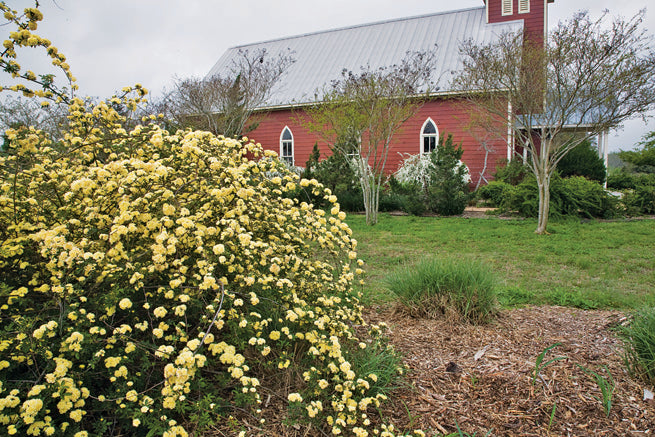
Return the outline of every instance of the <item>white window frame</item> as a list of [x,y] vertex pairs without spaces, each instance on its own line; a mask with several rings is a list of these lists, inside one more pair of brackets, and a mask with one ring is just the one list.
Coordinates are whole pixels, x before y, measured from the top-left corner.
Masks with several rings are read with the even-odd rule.
[[[280,153],[279,155],[281,160],[285,162],[291,166],[293,166],[295,161],[294,156],[295,152],[294,141],[294,136],[292,130],[286,125],[282,130],[280,136]],[[284,149],[285,143],[290,143],[291,153],[290,155],[284,155]],[[284,133],[288,130],[291,136],[291,140],[283,139]]]
[[523,14],[530,13],[530,0],[519,0],[518,5],[518,12],[519,14]]
[[[420,131],[420,144],[419,146],[421,155],[431,152],[424,152],[424,143],[426,138],[430,138],[434,137],[435,141],[434,150],[436,150],[438,146],[439,140],[439,130],[436,122],[430,117],[428,117],[423,124]],[[424,133],[425,127],[429,124],[427,123],[432,123],[435,128],[436,133],[433,134],[431,133],[428,134]]]
[[513,15],[513,0],[502,0],[501,5],[501,15],[504,16],[508,16]]

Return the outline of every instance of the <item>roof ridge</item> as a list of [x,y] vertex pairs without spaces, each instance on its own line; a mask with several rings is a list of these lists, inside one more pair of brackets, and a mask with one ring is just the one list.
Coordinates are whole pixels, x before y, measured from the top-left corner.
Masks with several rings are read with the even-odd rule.
[[484,6],[449,11],[445,11],[418,15],[406,17],[395,18],[373,22],[335,28],[305,33],[255,42],[229,47],[228,50],[238,49],[268,43],[300,38],[315,35],[324,34],[346,30],[379,25],[397,22],[413,20],[437,16],[471,11],[474,10],[484,9]]

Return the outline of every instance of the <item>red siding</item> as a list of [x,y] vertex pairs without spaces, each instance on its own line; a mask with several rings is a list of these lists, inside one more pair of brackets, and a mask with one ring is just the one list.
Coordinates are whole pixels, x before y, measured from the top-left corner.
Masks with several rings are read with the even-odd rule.
[[530,13],[518,14],[518,4],[519,0],[513,0],[513,15],[502,16],[502,0],[487,0],[487,15],[489,23],[495,23],[520,19],[524,19],[524,26],[527,38],[536,43],[543,43],[546,26],[547,0],[529,0],[530,4]]
[[[430,117],[435,123],[440,135],[452,134],[454,142],[463,146],[464,152],[462,159],[469,169],[474,184],[476,184],[484,165],[485,152],[480,143],[480,137],[476,138],[467,128],[470,121],[469,111],[463,103],[455,98],[426,101],[414,117],[407,121],[395,135],[389,153],[386,168],[387,173],[394,173],[407,154],[418,154],[421,150],[421,129],[425,121]],[[318,142],[322,157],[329,155],[329,146],[317,136],[308,132],[299,119],[305,113],[301,110],[279,110],[267,114],[256,129],[247,136],[262,144],[264,148],[280,153],[280,136],[285,126],[290,128],[294,137],[294,165],[304,167],[312,150],[314,143]],[[488,157],[485,179],[490,180],[498,161],[507,158],[507,147],[503,138],[490,142],[491,152]]]
[[247,136],[257,142],[262,144],[265,149],[274,151],[280,154],[280,138],[283,130],[287,125],[292,132],[294,144],[294,165],[304,167],[312,150],[314,143],[318,142],[322,157],[329,149],[328,145],[317,136],[309,132],[300,121],[299,117],[305,114],[303,110],[278,110],[266,114],[256,129],[250,132]]

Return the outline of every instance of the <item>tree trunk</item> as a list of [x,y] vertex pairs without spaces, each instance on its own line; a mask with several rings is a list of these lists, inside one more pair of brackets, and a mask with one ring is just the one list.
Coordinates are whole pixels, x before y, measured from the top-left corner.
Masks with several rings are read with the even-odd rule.
[[546,234],[549,215],[550,197],[550,178],[547,172],[544,174],[537,174],[537,181],[539,193],[538,225],[534,233],[541,234]]
[[373,225],[377,224],[378,218],[378,208],[377,201],[379,193],[379,187],[375,184],[375,179],[372,175],[366,174],[361,179],[362,192],[366,216],[366,221],[367,225]]

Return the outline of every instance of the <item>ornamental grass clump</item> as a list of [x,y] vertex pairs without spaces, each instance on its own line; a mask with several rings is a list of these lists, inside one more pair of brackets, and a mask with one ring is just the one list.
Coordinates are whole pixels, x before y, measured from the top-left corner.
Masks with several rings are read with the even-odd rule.
[[387,287],[397,296],[399,305],[412,316],[433,318],[443,316],[474,323],[484,323],[494,317],[497,308],[496,279],[492,272],[481,262],[462,259],[456,260],[445,258],[429,257],[413,265],[407,265],[395,271],[386,278]]
[[[264,421],[262,390],[285,389],[288,401],[325,432],[367,434],[371,426],[367,415],[384,400],[384,388],[378,385],[384,373],[402,371],[374,327],[358,336],[354,328],[363,325],[358,298],[352,287],[363,273],[353,237],[334,195],[314,180],[301,179],[286,169],[275,154],[246,139],[234,140],[192,130],[168,132],[153,115],[131,123],[147,92],[140,84],[98,105],[60,93],[26,93],[56,100],[69,108],[68,130],[57,142],[31,126],[6,130],[7,146],[0,156],[0,434],[73,436],[106,435],[147,435],[184,436],[239,417]],[[11,37],[25,42],[41,16],[31,10],[20,16],[1,3],[6,18],[22,29]],[[298,186],[324,199],[325,211],[291,197]]]
[[655,384],[655,308],[646,308],[634,314],[629,324],[620,328],[619,333],[624,341],[624,359],[628,369],[632,375],[643,380],[648,383]]

